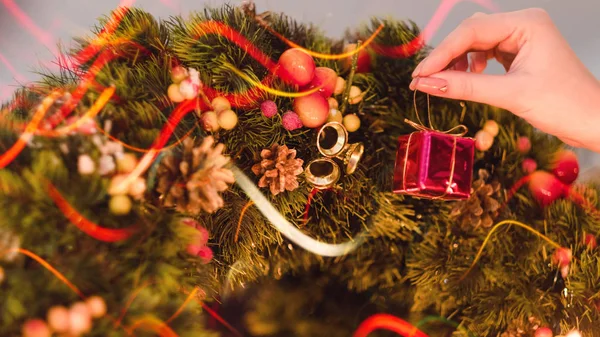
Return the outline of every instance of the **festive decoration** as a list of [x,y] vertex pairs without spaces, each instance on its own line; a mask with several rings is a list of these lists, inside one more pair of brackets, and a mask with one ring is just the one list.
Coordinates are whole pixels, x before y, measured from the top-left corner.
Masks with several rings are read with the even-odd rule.
[[354,132],[358,130],[360,128],[361,122],[358,116],[354,114],[350,114],[343,117],[343,124],[345,128],[346,128],[348,132]]
[[87,298],[85,302],[92,317],[93,318],[99,318],[103,317],[106,314],[107,310],[105,300],[98,296],[94,296]]
[[218,118],[217,114],[213,111],[209,111],[202,114],[201,119],[202,128],[206,131],[211,132],[215,132],[219,130],[220,126],[218,122]]
[[184,101],[185,99],[184,95],[181,93],[179,84],[171,84],[168,88],[168,97],[172,102],[177,103]]
[[298,115],[304,126],[310,128],[317,128],[323,125],[327,121],[329,110],[329,106],[325,98],[323,98],[318,92],[310,95],[296,98],[294,101],[294,110]]
[[490,149],[493,144],[494,140],[494,138],[491,134],[484,130],[481,130],[476,133],[475,138],[475,147],[480,151],[486,151]]
[[[361,320],[386,311],[390,314],[371,321],[370,329],[399,328],[408,336],[417,334],[415,327],[433,335],[531,337],[543,326],[553,327],[555,335],[566,336],[575,326],[584,337],[597,331],[596,246],[598,188],[588,184],[573,186],[554,177],[554,155],[564,147],[559,139],[544,135],[519,118],[500,109],[473,102],[432,99],[428,124],[408,122],[416,132],[405,136],[405,146],[397,149],[394,139],[408,132],[401,120],[409,115],[411,69],[428,55],[424,42],[440,23],[432,22],[424,33],[412,23],[376,18],[347,33],[343,41],[323,36],[320,30],[278,13],[257,13],[251,1],[242,6],[211,7],[189,15],[159,18],[129,5],[118,9],[66,51],[64,72],[44,71],[33,85],[18,88],[13,98],[0,104],[0,140],[4,149],[0,156],[0,264],[6,274],[0,288],[0,336],[20,336],[27,321],[44,318],[50,333],[58,337],[130,335],[195,336],[351,336]],[[531,180],[526,158],[531,158],[553,178],[565,199],[538,209],[535,194],[519,190]],[[272,157],[272,166],[251,180],[245,175],[263,161],[259,153],[275,144],[298,150],[289,169]],[[461,151],[459,143],[467,129],[497,135],[491,150],[473,157],[473,148]],[[411,194],[430,199],[471,198],[454,204],[419,200],[391,193],[408,172],[418,179]],[[573,249],[572,264],[548,270],[550,256],[560,247]],[[6,12],[27,19],[27,10],[10,0]],[[471,183],[465,174],[485,168],[489,177]],[[421,132],[438,133],[444,141],[419,141]],[[432,21],[445,17],[456,2],[439,7]],[[293,101],[313,95],[318,97],[299,110]],[[518,136],[528,136],[528,155],[521,153]],[[305,81],[301,85],[284,78],[283,67],[293,69],[292,81]],[[446,195],[459,190],[458,180],[465,180],[462,197]],[[369,55],[369,74],[361,74],[364,55]],[[289,193],[284,187],[291,180],[298,188]],[[393,181],[392,175],[396,149],[399,159]],[[319,120],[304,128],[304,117]],[[180,224],[192,217],[194,229]],[[291,57],[288,48],[299,48],[300,54]],[[284,174],[295,167],[304,175]],[[391,318],[404,315],[410,315],[406,322]],[[257,186],[261,179],[268,180],[264,189]],[[212,143],[199,150],[209,135]],[[345,47],[347,41],[357,41],[356,46]],[[270,111],[261,105],[270,99]],[[456,326],[442,319],[451,316]]]
[[547,327],[539,327],[535,332],[534,337],[553,337],[554,335],[551,329]]
[[129,214],[132,208],[132,202],[130,198],[126,195],[119,194],[112,196],[109,202],[109,208],[112,214],[117,215],[125,215]]
[[500,184],[496,181],[489,181],[490,175],[488,171],[482,169],[478,171],[479,178],[473,182],[473,191],[469,199],[457,202],[449,215],[457,220],[461,227],[467,229],[482,227],[487,228],[492,226],[499,212],[500,206],[499,197]]
[[317,67],[314,73],[314,77],[310,83],[309,88],[320,88],[319,93],[325,98],[329,98],[333,93],[335,89],[337,81],[337,73],[333,69],[325,67]]
[[63,333],[68,332],[70,325],[70,320],[69,313],[68,309],[62,306],[56,306],[49,309],[47,315],[47,321],[49,326],[54,332]]
[[328,123],[331,122],[343,123],[343,117],[341,112],[335,108],[331,108],[329,111],[329,115],[327,121]]
[[328,103],[330,109],[338,109],[339,105],[337,100],[335,98],[331,97],[330,97],[327,99]]
[[189,76],[188,70],[181,66],[175,66],[171,71],[171,80],[172,80],[174,84],[179,84]]
[[296,157],[296,150],[290,149],[285,145],[273,144],[270,149],[263,149],[260,155],[262,159],[259,163],[255,164],[252,168],[254,174],[261,177],[257,185],[262,188],[268,187],[273,195],[277,195],[285,191],[292,191],[299,187],[297,176],[303,172],[303,160]]
[[315,64],[313,59],[310,55],[298,48],[293,48],[285,51],[280,57],[278,63],[279,67],[278,74],[284,81],[297,85],[302,86],[309,84],[313,79],[315,71]]
[[564,267],[569,265],[572,259],[572,252],[570,249],[561,247],[555,251],[552,257],[552,263],[560,267]]
[[231,109],[231,105],[229,101],[225,97],[219,96],[220,97],[215,97],[211,102],[212,109],[218,114],[223,111],[229,110]]
[[336,80],[336,84],[334,88],[334,93],[335,95],[339,95],[343,93],[346,86],[346,82],[344,78],[338,76]]
[[82,175],[87,175],[92,174],[95,170],[95,164],[91,157],[88,155],[80,155],[78,158],[78,172]]
[[364,94],[361,89],[356,86],[352,86],[350,87],[349,98],[349,103],[352,104],[357,104],[363,100]]
[[222,155],[224,147],[221,143],[214,147],[214,141],[213,137],[206,137],[199,147],[194,147],[194,141],[188,138],[183,143],[183,152],[181,156],[167,155],[161,162],[157,171],[158,181],[156,191],[161,194],[161,199],[165,206],[174,207],[179,211],[191,214],[198,214],[203,210],[211,214],[223,206],[224,202],[220,194],[228,189],[228,185],[233,183],[234,179],[230,170],[224,167],[229,162],[228,158]]
[[528,153],[531,149],[531,142],[529,138],[524,136],[521,137],[520,136],[517,142],[517,148],[520,153],[524,154]]
[[51,331],[43,320],[36,319],[32,319],[24,323],[22,329],[22,337],[51,337]]
[[267,100],[262,103],[260,107],[262,112],[265,117],[270,118],[275,117],[273,116],[277,115],[278,109],[276,103],[270,100]]
[[536,161],[530,158],[527,158],[523,160],[521,167],[524,172],[524,173],[528,174],[532,173],[537,170],[537,165]]
[[303,127],[302,121],[301,121],[299,115],[292,111],[288,111],[283,115],[282,119],[282,123],[284,128],[289,131],[292,131]]
[[554,175],[544,171],[536,171],[529,176],[529,189],[534,198],[542,207],[546,207],[559,198],[563,197],[565,193],[565,188],[562,182],[557,179]]
[[499,132],[499,128],[498,124],[495,121],[491,120],[487,120],[489,121],[486,121],[482,129],[494,137],[496,137],[497,136]]
[[[474,143],[473,139],[456,136],[433,131],[418,131],[405,136],[400,136],[394,172],[394,193],[407,194],[421,197],[445,199],[468,199],[470,195],[472,175],[472,170],[474,151]],[[435,153],[430,149],[436,149]]]
[[572,151],[568,150],[563,150],[558,152],[554,161],[552,170],[555,176],[562,182],[566,184],[571,184],[577,179],[579,172],[579,166],[576,154]]
[[76,336],[86,333],[90,331],[92,327],[92,317],[88,307],[85,303],[81,302],[76,302],[69,310],[69,333]]
[[594,250],[597,246],[597,240],[595,235],[591,234],[586,234],[584,237],[583,242],[586,247],[591,250]]
[[218,122],[219,126],[225,130],[231,130],[236,126],[238,122],[238,118],[236,113],[231,110],[226,110],[219,113],[218,114]]

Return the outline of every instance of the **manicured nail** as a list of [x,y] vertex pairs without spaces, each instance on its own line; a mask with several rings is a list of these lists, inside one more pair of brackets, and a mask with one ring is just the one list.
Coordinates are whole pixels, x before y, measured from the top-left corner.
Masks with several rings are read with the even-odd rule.
[[422,67],[423,61],[422,62],[418,64],[416,68],[414,70],[412,74],[413,79],[414,78],[418,76]]
[[448,89],[448,83],[445,79],[430,77],[420,77],[418,81],[415,84],[415,88],[421,91],[428,92],[439,91],[445,93]]
[[409,89],[414,91],[416,88],[416,86],[418,82],[419,78],[418,77],[413,79],[412,79],[411,83],[409,85]]

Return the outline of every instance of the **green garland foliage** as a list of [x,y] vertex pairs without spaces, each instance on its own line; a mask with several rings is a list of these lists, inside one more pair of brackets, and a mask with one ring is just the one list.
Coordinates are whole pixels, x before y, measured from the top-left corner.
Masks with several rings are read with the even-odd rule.
[[[391,193],[398,136],[414,131],[403,119],[416,120],[410,83],[412,70],[428,51],[428,47],[407,58],[389,58],[370,52],[372,71],[355,75],[352,82],[366,92],[363,101],[347,109],[360,117],[362,124],[349,141],[365,143],[365,154],[355,174],[341,178],[338,189],[315,194],[306,223],[303,218],[311,186],[300,176],[300,188],[274,196],[264,192],[280,213],[315,239],[338,244],[366,231],[370,239],[355,252],[339,258],[319,257],[291,244],[252,206],[239,218],[249,199],[236,185],[222,195],[226,205],[214,214],[201,214],[195,218],[211,233],[209,244],[216,256],[208,266],[184,252],[194,232],[180,221],[185,215],[163,207],[151,190],[125,217],[109,213],[107,188],[111,179],[96,174],[80,175],[77,166],[78,156],[87,153],[96,163],[101,155],[94,142],[106,136],[73,134],[59,137],[36,136],[16,159],[0,172],[0,233],[16,233],[24,249],[31,250],[49,262],[88,295],[98,295],[105,299],[110,313],[117,314],[130,304],[123,322],[126,327],[147,316],[167,320],[196,286],[236,329],[253,336],[347,336],[370,314],[382,312],[398,315],[416,324],[424,315],[444,316],[479,336],[499,336],[511,329],[526,327],[532,317],[562,334],[577,326],[587,336],[598,336],[600,256],[582,244],[584,233],[599,233],[600,222],[589,212],[569,200],[559,200],[542,210],[525,188],[519,191],[497,219],[521,220],[565,247],[572,248],[575,258],[564,281],[549,259],[554,249],[531,233],[509,225],[495,232],[474,269],[463,279],[490,228],[460,228],[450,214],[453,203],[400,196]],[[263,24],[309,50],[322,53],[341,53],[345,44],[367,39],[381,24],[385,25],[374,43],[391,46],[408,43],[420,34],[414,23],[379,18],[349,33],[344,40],[331,40],[318,30],[277,13],[260,14],[262,25],[252,10],[225,6],[160,21],[140,9],[116,10],[123,20],[98,49],[115,57],[99,70],[92,66],[101,56],[86,60],[78,70],[65,68],[57,73],[44,73],[37,88],[20,90],[2,109],[0,150],[7,151],[21,134],[15,126],[30,120],[39,101],[53,89],[73,91],[86,71],[97,71],[95,86],[90,86],[73,113],[81,116],[100,97],[101,89],[114,84],[116,93],[97,117],[98,125],[111,124],[110,135],[136,148],[149,149],[176,107],[167,96],[172,65],[179,64],[199,70],[202,82],[221,92],[244,93],[253,86],[230,70],[231,64],[258,82],[270,71],[225,37],[201,30],[203,22],[218,21],[238,32],[275,62],[289,47]],[[431,98],[431,123],[443,130],[464,123],[472,138],[488,119],[497,121],[501,130],[490,150],[476,153],[474,170],[487,169],[506,191],[525,174],[519,165],[527,155],[548,171],[555,153],[563,147],[559,140],[535,131],[529,124],[505,111],[479,104]],[[318,157],[314,129],[284,130],[280,116],[292,108],[293,99],[264,93],[253,106],[235,110],[240,121],[235,129],[212,134],[244,172],[258,181],[251,171],[262,150],[276,143],[296,149],[304,164]],[[35,261],[22,256],[11,262],[0,261],[6,277],[0,284],[0,336],[16,335],[25,320],[45,316],[49,307],[75,303],[77,296]],[[139,235],[120,243],[99,242],[80,231],[61,213],[47,193],[46,182],[50,180],[82,216],[107,228],[124,228],[135,223],[140,229]],[[181,336],[231,335],[224,327],[213,325],[199,305],[190,303],[169,326]],[[82,60],[80,52],[91,46],[110,20],[107,16],[64,57]],[[106,320],[97,321],[90,336],[125,336],[125,332]],[[197,117],[189,113],[175,129],[170,145],[197,125]],[[260,114],[259,103],[269,98],[277,104],[280,114],[270,119]],[[346,78],[349,72],[335,60],[315,59],[317,66],[327,66]],[[526,155],[516,151],[519,136],[530,137],[534,150]],[[598,189],[591,187],[582,192],[594,207],[598,207]],[[423,328],[433,336],[444,336],[455,330],[440,326]],[[422,118],[427,118],[427,97],[418,94],[416,101]],[[276,79],[272,87],[285,91],[299,90]],[[198,142],[209,133],[195,129],[190,134]],[[57,102],[48,114],[56,113],[64,102]],[[178,155],[180,146],[168,150]],[[467,336],[462,328],[455,335]],[[235,239],[240,220],[239,240]]]

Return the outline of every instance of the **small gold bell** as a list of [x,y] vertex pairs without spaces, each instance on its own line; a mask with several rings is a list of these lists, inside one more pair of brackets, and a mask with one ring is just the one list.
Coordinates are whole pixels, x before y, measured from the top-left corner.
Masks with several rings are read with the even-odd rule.
[[348,133],[345,127],[341,123],[335,122],[331,122],[322,126],[317,135],[317,146],[320,153],[326,157],[331,158],[337,158],[343,161],[346,166],[346,173],[350,174],[354,173],[364,153],[364,145],[361,143],[348,144]]
[[312,161],[306,166],[305,173],[306,178],[308,182],[318,189],[325,189],[333,187],[339,180],[341,175],[339,167],[337,163],[332,160],[328,158],[319,158]]

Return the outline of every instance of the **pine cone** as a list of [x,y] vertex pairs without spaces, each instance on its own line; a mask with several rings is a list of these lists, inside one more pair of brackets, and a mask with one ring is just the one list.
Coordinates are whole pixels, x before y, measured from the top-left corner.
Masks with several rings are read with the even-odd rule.
[[481,226],[485,228],[491,227],[499,213],[500,203],[498,200],[500,199],[500,185],[496,180],[488,184],[489,174],[487,171],[483,169],[479,171],[479,179],[473,182],[472,192],[471,197],[467,200],[457,202],[450,214],[453,219],[457,220],[462,228],[467,229],[477,228]]
[[225,145],[219,144],[214,147],[214,138],[206,137],[199,147],[194,147],[194,141],[188,138],[183,142],[183,152],[180,157],[170,154],[162,160],[157,170],[157,190],[160,194],[164,205],[168,207],[175,207],[178,211],[196,215],[203,211],[213,213],[222,207],[224,203],[220,193],[226,191],[235,180],[232,171],[223,167],[229,162],[229,158],[221,155]]
[[292,191],[299,187],[297,176],[303,172],[303,160],[296,158],[296,149],[290,149],[285,145],[280,146],[275,144],[269,149],[263,149],[261,152],[261,162],[254,165],[252,168],[253,173],[258,176],[262,176],[258,183],[258,187],[269,187],[272,194],[276,195],[285,191]]

